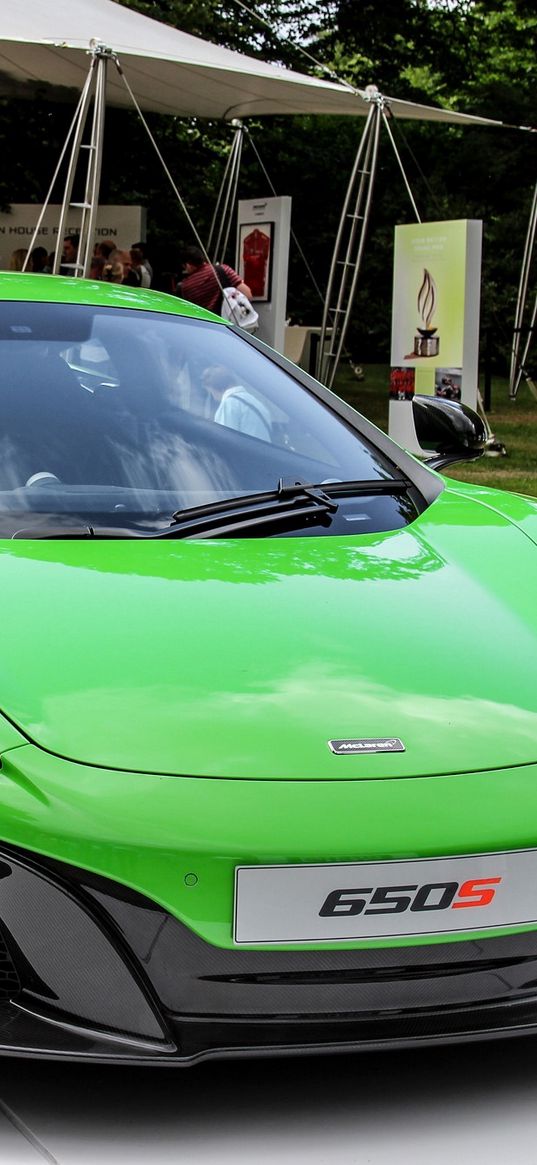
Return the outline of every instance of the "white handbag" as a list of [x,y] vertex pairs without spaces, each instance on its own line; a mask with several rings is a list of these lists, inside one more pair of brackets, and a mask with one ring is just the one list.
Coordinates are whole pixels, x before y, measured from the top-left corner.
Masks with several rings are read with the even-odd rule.
[[256,331],[260,318],[248,298],[235,287],[225,287],[223,291],[223,299],[220,313],[222,317],[234,323],[249,332]]

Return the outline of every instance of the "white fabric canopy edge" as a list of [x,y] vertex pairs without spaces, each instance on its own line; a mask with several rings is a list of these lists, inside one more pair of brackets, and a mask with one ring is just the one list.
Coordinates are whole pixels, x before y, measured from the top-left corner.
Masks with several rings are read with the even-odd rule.
[[[366,115],[370,106],[365,91],[331,81],[322,80],[252,58],[188,34],[108,0],[21,0],[16,4],[6,5],[0,19],[0,96],[34,91],[48,85],[55,89],[81,89],[89,64],[90,43],[95,40],[115,52],[140,106],[145,110],[181,116],[228,118],[275,114],[326,114],[347,116]],[[388,97],[385,101],[396,117],[464,124],[501,125],[500,121]],[[115,69],[110,67],[106,94],[110,105],[129,106],[128,94]]]

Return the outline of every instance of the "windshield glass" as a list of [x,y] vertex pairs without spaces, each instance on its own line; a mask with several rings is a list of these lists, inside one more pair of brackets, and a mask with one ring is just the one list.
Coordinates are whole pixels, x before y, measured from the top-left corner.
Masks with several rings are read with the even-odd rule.
[[340,480],[388,479],[396,473],[388,461],[284,371],[231,330],[219,324],[152,312],[73,305],[13,303],[0,304],[0,532],[3,537],[51,518],[70,527],[81,523],[161,528],[177,510],[276,488],[280,478],[322,483]]

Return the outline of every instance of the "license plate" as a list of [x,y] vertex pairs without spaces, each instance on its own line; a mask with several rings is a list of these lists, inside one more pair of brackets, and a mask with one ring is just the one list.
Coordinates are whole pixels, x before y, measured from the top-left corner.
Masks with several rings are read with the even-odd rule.
[[537,849],[428,859],[330,864],[237,867],[235,877],[234,940],[236,944],[306,943],[445,935],[537,923]]

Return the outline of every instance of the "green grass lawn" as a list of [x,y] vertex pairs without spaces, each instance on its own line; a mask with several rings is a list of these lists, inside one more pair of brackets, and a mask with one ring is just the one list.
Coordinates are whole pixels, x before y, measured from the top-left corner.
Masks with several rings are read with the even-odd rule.
[[[497,440],[506,446],[507,456],[497,457],[485,456],[474,462],[457,464],[446,469],[446,475],[458,479],[527,494],[537,497],[537,403],[525,384],[521,385],[516,402],[509,401],[507,379],[493,379],[492,392],[492,408],[488,420]],[[341,366],[335,385],[336,393],[351,404],[382,429],[388,431],[388,388],[389,368],[385,365],[369,365],[364,367],[365,379],[359,382],[347,364]]]

